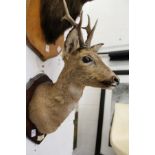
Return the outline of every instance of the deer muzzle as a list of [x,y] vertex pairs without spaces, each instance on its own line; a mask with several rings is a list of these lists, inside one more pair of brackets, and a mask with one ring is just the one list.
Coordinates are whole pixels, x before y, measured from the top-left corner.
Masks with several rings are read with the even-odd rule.
[[105,80],[104,80],[101,82],[104,86],[108,88],[109,87],[116,87],[120,82],[119,78],[115,75],[112,75],[109,79]]

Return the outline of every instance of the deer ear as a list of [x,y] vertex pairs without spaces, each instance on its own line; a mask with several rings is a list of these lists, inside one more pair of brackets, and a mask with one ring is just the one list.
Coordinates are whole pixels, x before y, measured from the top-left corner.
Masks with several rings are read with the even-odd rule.
[[70,54],[74,52],[75,51],[77,51],[75,50],[79,48],[79,41],[78,32],[76,28],[75,28],[73,29],[69,32],[69,33],[66,38],[66,40],[64,44],[64,54]]
[[98,52],[98,50],[105,44],[101,43],[99,44],[98,44],[91,46],[91,49],[96,52]]

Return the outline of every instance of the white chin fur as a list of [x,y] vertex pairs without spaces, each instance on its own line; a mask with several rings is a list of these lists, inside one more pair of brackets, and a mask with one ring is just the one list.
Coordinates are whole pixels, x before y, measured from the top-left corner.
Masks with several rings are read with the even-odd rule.
[[107,89],[111,90],[115,88],[117,86],[111,86],[107,88]]

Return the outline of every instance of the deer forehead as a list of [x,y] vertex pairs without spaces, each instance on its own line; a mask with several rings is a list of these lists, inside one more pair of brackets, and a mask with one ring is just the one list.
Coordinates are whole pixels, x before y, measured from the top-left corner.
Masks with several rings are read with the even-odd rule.
[[78,53],[77,51],[77,56],[82,57],[86,56],[90,56],[95,59],[100,59],[96,52],[92,51],[94,50],[88,49],[84,49],[80,50]]
[[73,64],[77,65],[80,63],[77,64],[77,61],[81,63],[79,64],[83,64],[81,61],[84,56],[86,56],[91,57],[93,61],[97,64],[102,64],[100,65],[104,64],[104,63],[98,55],[97,53],[90,49],[80,49],[82,50],[78,50],[71,54],[70,55],[68,61],[66,61],[70,64],[71,62],[73,66]]

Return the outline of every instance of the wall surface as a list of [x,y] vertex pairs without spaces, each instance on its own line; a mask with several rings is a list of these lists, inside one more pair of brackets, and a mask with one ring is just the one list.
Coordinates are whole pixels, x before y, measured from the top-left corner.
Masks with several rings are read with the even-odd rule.
[[84,6],[83,10],[84,14],[83,13],[84,17],[83,24],[86,25],[87,25],[87,14],[90,15],[91,21],[92,26],[98,18],[98,23],[95,31],[93,39],[92,44],[103,42],[104,43],[104,47],[100,50],[103,51],[107,51],[111,50],[124,49],[128,48],[129,40],[129,0],[95,0],[93,1],[88,3]]
[[96,88],[88,87],[86,87],[84,91],[83,96],[80,100],[79,104],[78,113],[79,111],[78,128],[77,147],[74,152],[73,155],[94,155],[95,146],[96,140],[97,127],[98,117],[99,106],[100,96],[100,89]]

